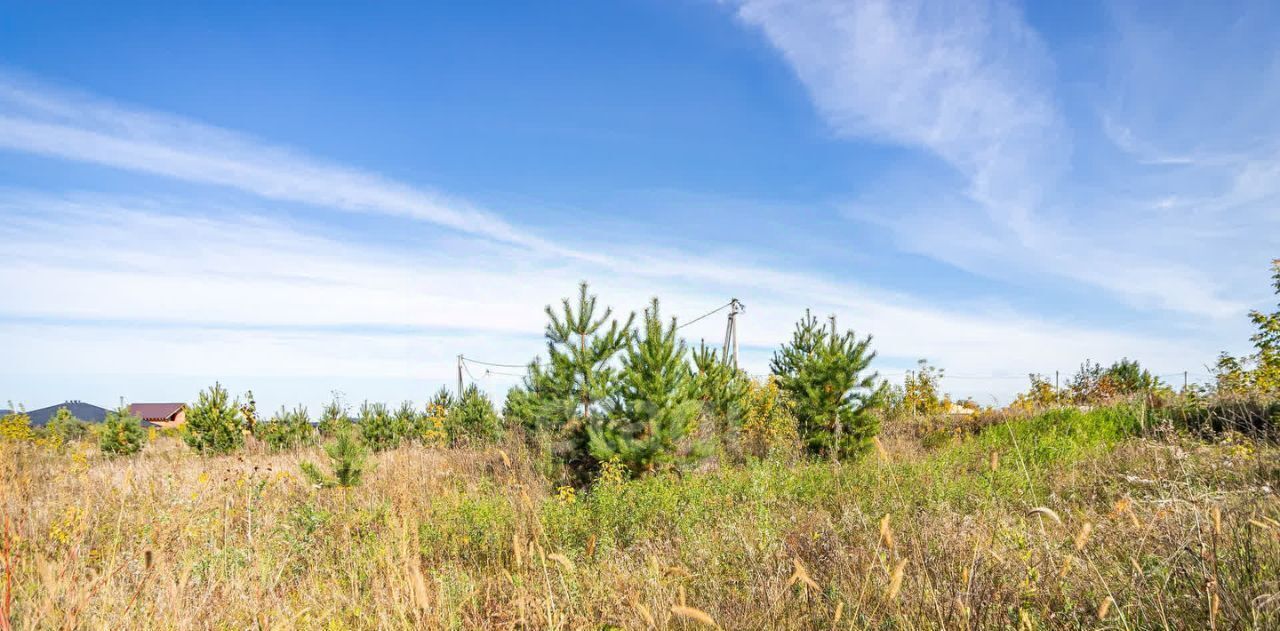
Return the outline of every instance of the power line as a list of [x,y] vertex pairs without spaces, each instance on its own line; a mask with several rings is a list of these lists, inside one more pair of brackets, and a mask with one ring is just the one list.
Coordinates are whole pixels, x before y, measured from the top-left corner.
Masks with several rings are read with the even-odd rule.
[[696,318],[683,324],[676,326],[677,330],[693,324],[728,307],[733,304],[733,300],[719,307]]
[[524,377],[527,375],[516,373],[512,373],[499,371],[495,371],[486,369],[485,374],[486,376],[490,375],[494,375],[514,377]]
[[476,379],[472,373],[470,372],[469,367],[467,367],[464,359],[464,363],[462,363],[462,365],[467,374],[471,379],[472,381],[476,381]]
[[517,364],[509,364],[490,362],[466,358],[464,355],[461,360],[466,363],[471,363],[488,366],[510,368],[527,368],[528,364],[515,365]]

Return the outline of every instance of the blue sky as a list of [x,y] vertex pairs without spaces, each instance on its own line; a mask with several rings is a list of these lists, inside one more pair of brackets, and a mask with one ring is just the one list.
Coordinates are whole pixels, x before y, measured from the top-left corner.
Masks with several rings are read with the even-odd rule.
[[[570,294],[583,278],[617,310],[638,310],[655,294],[667,313],[689,320],[737,296],[748,306],[740,326],[746,368],[759,374],[806,306],[876,338],[879,370],[896,380],[921,357],[945,368],[950,393],[1001,403],[1026,384],[1026,372],[1070,374],[1081,361],[1136,357],[1160,374],[1202,376],[1218,351],[1247,348],[1247,310],[1269,305],[1267,265],[1280,251],[1280,9],[1269,3],[782,2],[745,0],[733,2],[410,3],[360,7],[332,3],[0,4],[0,338],[0,396],[34,408],[72,397],[95,402],[185,400],[216,379],[270,407],[302,401],[315,408],[336,389],[349,400],[421,400],[453,379],[455,355],[520,364],[542,351],[543,305]],[[684,329],[692,340],[720,340],[724,322],[716,316]],[[515,379],[474,370],[476,380],[499,396]]]

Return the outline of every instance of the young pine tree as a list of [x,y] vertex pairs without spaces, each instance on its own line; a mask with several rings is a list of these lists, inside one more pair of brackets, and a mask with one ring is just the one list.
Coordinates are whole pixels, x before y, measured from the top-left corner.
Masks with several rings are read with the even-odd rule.
[[462,396],[450,412],[448,425],[453,433],[455,441],[461,440],[476,443],[495,442],[501,438],[503,427],[490,398],[474,384],[470,384],[464,390]]
[[522,385],[516,385],[508,389],[504,402],[501,414],[503,422],[507,427],[530,426],[532,419],[537,418],[536,407],[536,400],[528,389]]
[[310,422],[309,415],[305,407],[299,406],[289,411],[282,405],[280,409],[268,422],[257,424],[255,428],[256,436],[274,450],[283,450],[313,444],[315,436],[315,431]]
[[775,353],[771,364],[772,372],[792,402],[799,432],[809,452],[837,460],[861,453],[869,447],[871,439],[879,433],[879,421],[873,410],[881,405],[885,394],[885,385],[878,382],[878,374],[866,372],[876,354],[870,350],[871,336],[859,340],[851,329],[842,335],[836,332],[833,321],[830,331],[807,312],[797,324],[791,341]]
[[145,433],[141,425],[141,419],[131,413],[127,407],[122,406],[118,409],[109,411],[100,432],[99,445],[103,452],[112,455],[130,455],[140,451],[145,440]]
[[433,396],[428,405],[435,405],[444,408],[446,411],[452,408],[456,402],[453,392],[446,386],[442,386]]
[[66,407],[59,407],[47,423],[46,428],[49,434],[57,436],[63,443],[83,438],[87,432],[87,424],[79,419]]
[[724,362],[719,356],[718,352],[703,343],[691,353],[696,370],[694,381],[698,397],[702,401],[704,413],[713,419],[717,434],[724,436],[736,433],[741,424],[750,380],[744,372]]
[[183,438],[190,447],[201,453],[228,453],[238,449],[243,445],[247,428],[238,400],[233,400],[226,389],[216,382],[213,387],[201,392],[196,403],[187,411],[186,422],[183,426]]
[[591,467],[586,427],[602,410],[602,403],[615,387],[616,375],[609,363],[627,344],[630,329],[634,321],[634,312],[622,325],[612,318],[612,309],[606,308],[597,315],[597,297],[588,293],[588,286],[584,281],[581,285],[576,305],[567,298],[563,300],[560,314],[547,305],[546,312],[550,320],[546,332],[549,361],[545,367],[534,362],[525,383],[532,400],[530,419],[526,419],[527,427],[535,433],[550,433],[560,445],[558,455],[570,465],[581,469]]
[[376,452],[392,449],[399,445],[403,433],[399,430],[394,416],[384,403],[371,404],[366,401],[361,406],[359,416],[359,424],[363,442]]
[[314,484],[321,487],[330,487],[337,486],[347,488],[359,485],[363,475],[368,469],[367,461],[369,454],[367,447],[360,440],[355,429],[349,422],[339,426],[334,441],[324,446],[324,450],[329,459],[332,474],[325,473],[316,465],[309,461],[302,461],[299,466],[306,477]]
[[393,423],[395,430],[403,441],[410,441],[417,438],[417,430],[419,426],[420,416],[415,409],[412,401],[406,400],[394,411],[393,418]]
[[685,343],[676,337],[676,323],[674,319],[664,328],[656,297],[644,312],[643,329],[634,332],[627,350],[623,357],[617,392],[612,398],[608,416],[597,418],[587,425],[590,455],[600,462],[618,461],[635,474],[657,471],[695,460],[705,454],[705,449],[693,441],[701,406],[694,378],[687,362]]
[[323,408],[316,429],[320,436],[325,438],[335,436],[342,427],[351,424],[345,408],[336,392],[332,401]]

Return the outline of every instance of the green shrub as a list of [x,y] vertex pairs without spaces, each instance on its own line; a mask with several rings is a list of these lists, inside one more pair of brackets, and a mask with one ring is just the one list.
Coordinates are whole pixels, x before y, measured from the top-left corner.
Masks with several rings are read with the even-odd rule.
[[411,440],[419,438],[419,429],[421,421],[421,415],[417,413],[411,401],[406,400],[396,409],[393,415],[393,424],[395,428],[401,435],[401,440]]
[[104,453],[115,455],[130,455],[140,451],[145,440],[145,433],[141,425],[141,419],[130,412],[127,407],[123,406],[117,410],[109,411],[99,435],[99,446]]
[[448,425],[455,442],[491,443],[501,439],[503,432],[503,426],[489,397],[474,384],[466,386],[461,398],[450,412]]
[[242,447],[247,429],[243,415],[239,407],[239,399],[232,400],[227,390],[217,383],[212,387],[200,393],[196,404],[187,411],[186,422],[183,426],[183,436],[186,443],[193,449],[202,453],[229,453]]
[[313,444],[315,437],[315,431],[310,422],[309,416],[305,407],[299,406],[290,411],[283,407],[267,422],[257,424],[254,431],[256,436],[274,450],[283,450]]
[[925,433],[921,440],[921,446],[927,450],[936,450],[950,445],[954,439],[954,433],[945,429],[934,429]]
[[502,563],[510,557],[516,518],[515,510],[503,492],[493,488],[469,490],[464,494],[451,494],[432,501],[428,517],[420,527],[421,552],[424,556],[431,559],[463,560],[475,563]]
[[359,416],[359,427],[364,443],[376,452],[396,448],[400,443],[404,432],[399,429],[395,418],[385,404],[379,403],[370,404],[367,400],[361,406]]
[[84,438],[88,430],[88,424],[77,418],[65,407],[60,407],[50,419],[46,426],[46,431],[53,436],[57,436],[62,442],[68,442]]
[[342,427],[350,423],[350,420],[344,407],[335,393],[333,400],[323,408],[320,419],[316,428],[321,437],[330,437],[335,436]]
[[338,430],[334,441],[324,446],[324,452],[329,457],[331,474],[321,471],[319,467],[310,461],[300,462],[300,468],[305,476],[314,484],[321,487],[332,487],[337,486],[347,488],[357,486],[361,483],[363,475],[369,467],[367,463],[369,452],[365,445],[361,442],[354,429],[348,425],[342,427]]
[[587,426],[590,453],[598,462],[617,461],[634,474],[653,472],[695,462],[706,454],[705,444],[693,439],[701,407],[692,373],[687,363],[685,343],[677,338],[675,318],[664,327],[659,310],[659,301],[655,298],[644,313],[642,327],[629,335],[629,343],[623,355],[617,389],[606,413]]
[[775,353],[771,365],[772,373],[779,378],[779,384],[793,402],[800,435],[809,451],[838,460],[864,452],[870,447],[872,438],[879,433],[879,417],[872,412],[883,403],[886,387],[877,381],[878,375],[866,372],[877,354],[870,349],[871,336],[859,340],[852,330],[839,335],[833,319],[830,328],[819,325],[817,319],[807,313],[796,325],[792,341]]

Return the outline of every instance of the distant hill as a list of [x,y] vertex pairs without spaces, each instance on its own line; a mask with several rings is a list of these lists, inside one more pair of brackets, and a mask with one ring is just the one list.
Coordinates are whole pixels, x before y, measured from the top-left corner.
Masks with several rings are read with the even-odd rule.
[[66,407],[76,418],[86,422],[99,423],[104,421],[107,412],[105,408],[79,401],[68,401],[63,403],[42,408],[28,412],[32,426],[39,427],[45,426],[59,408]]

